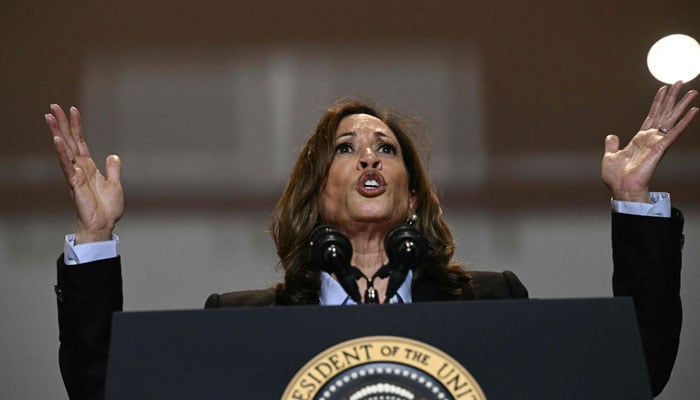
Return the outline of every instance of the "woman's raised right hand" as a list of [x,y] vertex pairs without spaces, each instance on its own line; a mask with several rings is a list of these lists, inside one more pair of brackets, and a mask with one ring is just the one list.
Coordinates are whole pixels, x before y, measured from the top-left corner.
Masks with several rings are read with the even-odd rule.
[[105,164],[106,178],[100,172],[92,159],[83,133],[80,114],[77,108],[71,106],[68,118],[59,105],[53,104],[50,107],[51,113],[45,115],[47,123],[53,135],[54,143],[60,164],[71,194],[77,215],[77,226],[75,240],[75,244],[110,240],[114,227],[123,214],[124,206],[124,196],[120,180],[121,162],[118,156],[114,155],[108,156]]

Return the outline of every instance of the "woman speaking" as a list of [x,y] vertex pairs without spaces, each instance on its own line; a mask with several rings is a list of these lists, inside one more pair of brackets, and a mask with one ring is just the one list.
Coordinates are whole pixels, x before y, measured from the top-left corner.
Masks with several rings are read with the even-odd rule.
[[[284,274],[284,282],[268,289],[209,295],[205,307],[274,306],[302,304],[343,305],[362,303],[407,303],[425,301],[526,298],[529,293],[513,273],[467,271],[452,260],[455,244],[443,216],[436,192],[424,168],[416,139],[421,134],[415,119],[357,102],[339,102],[326,110],[299,155],[286,186],[272,216],[271,231]],[[612,238],[614,268],[613,286],[615,296],[633,296],[654,393],[658,394],[667,382],[677,351],[681,320],[681,307],[679,293],[683,219],[679,211],[671,208],[668,194],[649,192],[649,182],[663,154],[697,114],[697,107],[687,110],[697,91],[690,91],[678,101],[681,84],[660,88],[640,129],[627,146],[620,148],[618,136],[606,136],[601,177],[613,195]],[[60,369],[71,399],[96,399],[103,398],[111,314],[122,309],[121,264],[113,231],[124,210],[124,199],[120,178],[120,160],[115,154],[107,157],[104,177],[95,165],[85,141],[79,111],[72,107],[67,115],[55,104],[45,118],[53,135],[55,148],[77,212],[76,234],[66,236],[65,253],[59,257],[57,286],[60,336]]]

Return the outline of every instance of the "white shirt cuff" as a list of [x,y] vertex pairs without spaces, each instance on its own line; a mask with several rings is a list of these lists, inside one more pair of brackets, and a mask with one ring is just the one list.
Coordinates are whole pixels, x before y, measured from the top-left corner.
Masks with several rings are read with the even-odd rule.
[[643,216],[664,217],[668,218],[671,217],[671,205],[670,194],[665,192],[651,192],[650,196],[652,203],[645,203],[621,201],[612,199],[612,207],[615,212]]
[[67,265],[74,265],[116,257],[118,254],[118,236],[113,234],[111,240],[107,241],[86,243],[75,245],[75,234],[70,234],[65,236],[64,253],[64,263]]

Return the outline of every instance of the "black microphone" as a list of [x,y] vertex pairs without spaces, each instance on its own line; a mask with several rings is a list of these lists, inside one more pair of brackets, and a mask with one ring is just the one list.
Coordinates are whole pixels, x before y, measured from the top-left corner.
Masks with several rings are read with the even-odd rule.
[[362,302],[356,280],[359,278],[357,269],[351,267],[350,263],[352,258],[352,247],[347,237],[342,234],[339,229],[331,225],[323,224],[313,229],[309,237],[312,263],[318,268],[331,274],[335,274],[338,281],[349,296],[358,304]]
[[413,270],[421,264],[425,258],[427,251],[427,241],[423,235],[411,225],[407,224],[401,224],[396,226],[389,231],[385,238],[385,249],[391,266],[389,276],[389,281],[386,294],[386,301],[392,298],[406,277],[409,270]]

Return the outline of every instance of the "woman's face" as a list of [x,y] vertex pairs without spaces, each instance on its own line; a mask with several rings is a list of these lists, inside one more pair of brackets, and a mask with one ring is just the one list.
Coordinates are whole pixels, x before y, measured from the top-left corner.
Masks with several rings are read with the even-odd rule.
[[346,230],[357,223],[369,223],[390,226],[403,222],[407,217],[409,209],[414,209],[415,197],[408,188],[408,178],[399,143],[395,135],[379,118],[366,114],[353,114],[342,119],[336,133],[334,154],[325,184],[321,189],[319,200],[319,209],[322,222],[331,224]]

